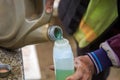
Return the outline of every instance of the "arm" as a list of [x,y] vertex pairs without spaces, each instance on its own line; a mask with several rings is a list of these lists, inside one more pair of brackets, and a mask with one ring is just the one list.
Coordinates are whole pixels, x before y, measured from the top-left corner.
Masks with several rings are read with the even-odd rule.
[[76,58],[75,59],[75,64],[76,72],[72,75],[67,78],[67,80],[88,80],[86,79],[90,80],[93,74],[98,74],[107,68],[111,67],[112,66],[120,67],[120,34],[117,35],[111,38],[104,42],[100,45],[100,49],[97,50],[92,52],[88,53],[89,54],[84,56],[80,56]]
[[93,52],[89,53],[88,54],[90,58],[91,58],[94,63],[95,64],[97,65],[95,65],[96,69],[97,74],[98,73],[111,66],[119,67],[120,65],[120,43],[119,45],[120,39],[120,34],[119,34],[115,36],[102,43],[100,46],[100,49],[97,50]]

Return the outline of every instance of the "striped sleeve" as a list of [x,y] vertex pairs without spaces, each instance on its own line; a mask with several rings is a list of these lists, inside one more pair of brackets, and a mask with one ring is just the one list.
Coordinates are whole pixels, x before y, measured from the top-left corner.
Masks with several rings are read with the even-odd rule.
[[97,74],[101,72],[107,68],[111,66],[112,66],[112,64],[109,58],[108,57],[106,52],[101,48],[93,52],[88,53],[88,55],[91,59],[95,65],[96,71]]
[[101,72],[107,68],[112,66],[119,67],[120,67],[120,34],[119,34],[115,36],[102,43],[101,42],[100,49],[97,50],[92,52],[88,53],[89,58],[90,57],[94,64],[96,69],[96,72],[97,74]]

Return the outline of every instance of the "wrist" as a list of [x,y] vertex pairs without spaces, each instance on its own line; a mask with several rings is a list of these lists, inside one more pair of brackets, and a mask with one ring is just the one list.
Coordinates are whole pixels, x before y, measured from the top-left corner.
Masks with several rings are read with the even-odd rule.
[[86,66],[87,64],[87,68],[88,67],[90,72],[91,72],[92,75],[95,74],[95,67],[93,62],[89,56],[88,55],[84,55],[82,59],[81,60]]
[[91,70],[92,74],[95,74],[96,72],[94,64],[90,57],[87,55],[85,55],[86,60],[88,63],[86,64],[90,64],[88,66]]

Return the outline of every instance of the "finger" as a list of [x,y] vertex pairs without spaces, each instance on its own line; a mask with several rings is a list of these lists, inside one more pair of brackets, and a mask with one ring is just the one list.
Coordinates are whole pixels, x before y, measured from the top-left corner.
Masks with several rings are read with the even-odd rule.
[[84,80],[91,80],[92,78],[92,74],[89,70],[89,69],[85,67],[84,70],[83,74],[84,72],[83,79]]
[[80,60],[77,58],[75,58],[74,63],[75,68],[79,65],[81,64]]
[[54,0],[45,0],[47,1],[46,4],[46,11],[47,13],[51,13],[53,10],[53,8]]
[[81,74],[82,76],[82,74],[76,72],[76,73],[66,78],[66,80],[81,80],[82,78]]
[[66,78],[66,80],[82,80],[83,76],[82,72],[80,67],[78,68],[77,68],[76,72],[72,75]]
[[83,80],[90,80],[90,78],[88,74],[86,74],[83,76]]
[[54,65],[50,65],[49,68],[50,70],[54,71]]
[[92,76],[88,74],[87,76],[87,74],[83,76],[82,80],[92,80]]

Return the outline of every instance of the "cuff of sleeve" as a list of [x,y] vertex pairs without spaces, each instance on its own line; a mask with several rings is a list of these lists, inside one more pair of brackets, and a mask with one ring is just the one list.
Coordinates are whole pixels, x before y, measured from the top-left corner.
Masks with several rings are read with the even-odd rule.
[[113,66],[116,67],[120,67],[120,61],[117,55],[112,49],[109,45],[107,41],[103,43],[99,46],[102,48],[106,51],[107,55],[111,61]]
[[112,66],[112,64],[109,58],[108,57],[106,52],[101,48],[93,52],[88,53],[89,58],[90,57],[94,64],[96,69],[97,74],[101,72],[105,69],[111,66]]

